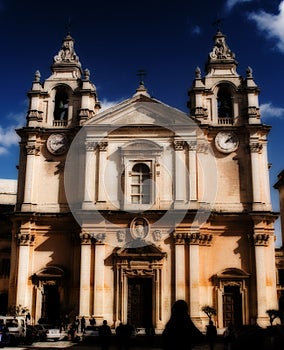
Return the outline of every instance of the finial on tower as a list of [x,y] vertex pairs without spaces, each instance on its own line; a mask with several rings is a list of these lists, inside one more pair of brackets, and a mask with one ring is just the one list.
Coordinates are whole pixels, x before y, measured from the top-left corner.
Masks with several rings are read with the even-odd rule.
[[71,19],[69,15],[68,20],[68,21],[65,27],[66,31],[67,31],[67,35],[71,35]]
[[217,18],[212,24],[215,28],[216,26],[217,32],[220,32],[221,23],[225,21],[224,20],[223,18]]
[[137,73],[137,77],[138,75],[140,79],[139,78],[139,83],[140,85],[144,85],[144,78],[145,78],[147,74],[146,70],[142,69],[139,69]]

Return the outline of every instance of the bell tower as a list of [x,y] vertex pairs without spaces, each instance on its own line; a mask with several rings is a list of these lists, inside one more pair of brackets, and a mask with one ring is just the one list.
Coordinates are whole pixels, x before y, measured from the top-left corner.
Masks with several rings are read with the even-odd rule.
[[[190,100],[188,104],[191,116],[198,122],[212,146],[216,157],[217,164],[223,165],[219,172],[224,174],[223,180],[228,184],[234,180],[239,182],[229,185],[240,191],[239,199],[242,203],[241,207],[246,210],[271,210],[267,154],[267,137],[270,127],[261,123],[259,103],[259,89],[254,81],[251,67],[246,68],[246,77],[240,76],[237,72],[237,62],[234,54],[227,45],[225,36],[218,30],[214,38],[214,46],[209,54],[205,67],[206,75],[202,77],[200,68],[196,67],[195,76],[189,94]],[[231,174],[231,180],[228,172],[232,171],[233,167],[236,175]],[[225,185],[220,183],[221,188]]]
[[82,125],[84,121],[94,116],[100,108],[100,105],[97,97],[96,88],[90,81],[90,73],[88,69],[82,70],[80,61],[74,50],[74,41],[69,33],[63,40],[61,48],[58,53],[54,58],[51,67],[52,75],[42,83],[40,81],[40,72],[36,71],[32,87],[28,94],[30,100],[30,104],[27,116],[27,127],[67,128]]
[[209,54],[205,68],[206,74],[204,78],[201,77],[201,71],[199,67],[196,68],[194,81],[191,89],[189,92],[190,100],[189,107],[192,115],[203,124],[228,127],[237,126],[248,124],[260,124],[260,115],[258,99],[259,89],[253,79],[251,67],[247,67],[246,78],[241,77],[237,72],[237,62],[234,54],[227,45],[225,36],[219,30],[214,37],[214,45],[212,50]]
[[[65,159],[69,146],[78,130],[85,122],[96,115],[100,108],[95,85],[90,80],[90,73],[88,69],[82,70],[81,64],[74,48],[74,41],[69,33],[63,40],[58,54],[54,56],[51,68],[52,75],[42,82],[40,72],[36,71],[31,89],[28,93],[29,105],[26,127],[17,130],[21,140],[21,158],[19,170],[19,176],[21,180],[19,184],[18,207],[22,211],[35,211],[47,204],[51,211],[61,210],[67,206],[63,185],[63,171]],[[44,178],[45,186],[52,188],[48,196],[40,190]],[[47,167],[50,176],[46,176]],[[50,197],[48,205],[46,201],[47,197]]]
[[[197,121],[202,132],[200,137],[210,144],[216,167],[216,182],[217,192],[211,207],[214,213],[208,222],[212,229],[219,221],[232,224],[229,230],[224,225],[224,245],[229,243],[230,235],[235,235],[237,231],[247,251],[244,255],[253,257],[251,263],[254,267],[253,272],[248,265],[245,270],[250,273],[255,273],[255,294],[259,302],[255,305],[256,315],[256,322],[260,325],[265,325],[267,321],[266,310],[277,305],[275,275],[274,240],[274,229],[273,225],[276,217],[272,210],[270,198],[269,175],[269,170],[267,154],[267,136],[271,127],[262,123],[259,105],[259,89],[254,81],[251,67],[247,68],[245,77],[240,76],[237,72],[237,62],[234,54],[227,45],[225,36],[218,30],[214,38],[214,46],[209,54],[205,67],[205,76],[201,76],[201,71],[198,67],[195,72],[195,78],[189,93],[190,100],[188,105],[190,109],[190,115]],[[227,308],[226,296],[231,287],[225,283],[222,293],[224,297],[222,307]],[[235,215],[241,226],[233,225],[232,217]],[[209,169],[205,175],[210,178],[214,170]],[[267,275],[271,283],[272,289],[267,284]],[[220,313],[219,320],[223,317]],[[225,325],[226,319],[222,319]],[[238,297],[234,296],[236,302]]]

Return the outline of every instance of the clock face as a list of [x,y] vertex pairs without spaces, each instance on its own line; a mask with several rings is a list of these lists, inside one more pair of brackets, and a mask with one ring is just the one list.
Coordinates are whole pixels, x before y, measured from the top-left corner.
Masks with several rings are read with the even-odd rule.
[[223,153],[230,153],[234,151],[238,148],[239,142],[238,138],[233,132],[227,131],[229,132],[219,132],[216,136],[215,141],[215,145],[218,150]]
[[67,137],[63,134],[52,134],[48,137],[46,145],[49,152],[55,155],[59,155],[63,154],[67,151],[68,147],[68,141]]

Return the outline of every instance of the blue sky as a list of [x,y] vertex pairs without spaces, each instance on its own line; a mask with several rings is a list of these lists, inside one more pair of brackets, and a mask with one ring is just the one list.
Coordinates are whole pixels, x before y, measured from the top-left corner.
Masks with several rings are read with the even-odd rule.
[[[42,80],[49,76],[53,57],[59,50],[70,20],[71,34],[75,40],[75,50],[83,67],[90,69],[92,82],[97,86],[98,96],[104,107],[132,96],[139,82],[137,71],[144,68],[148,73],[144,80],[150,94],[157,99],[186,112],[187,92],[193,80],[195,68],[199,66],[204,75],[204,64],[213,45],[213,37],[216,32],[213,22],[221,18],[221,30],[226,36],[229,47],[235,53],[238,64],[238,73],[244,76],[248,65],[252,68],[254,78],[260,89],[261,118],[264,123],[272,126],[269,138],[269,161],[272,165],[270,170],[271,186],[277,181],[277,175],[284,167],[283,153],[284,145],[284,94],[283,90],[284,72],[283,64],[284,56],[284,0],[148,0],[140,1],[114,0],[50,0],[45,2],[30,0],[0,0],[1,65],[0,164],[0,178],[17,178],[18,150],[18,138],[14,130],[24,125],[28,102],[25,93],[30,89],[36,69],[40,71]],[[274,211],[279,211],[278,193],[272,187],[271,192]]]

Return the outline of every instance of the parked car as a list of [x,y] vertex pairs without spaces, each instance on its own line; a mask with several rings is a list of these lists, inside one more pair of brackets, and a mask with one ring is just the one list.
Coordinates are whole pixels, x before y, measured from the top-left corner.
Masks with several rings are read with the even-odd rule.
[[11,338],[15,338],[14,342],[18,343],[22,342],[25,338],[26,334],[26,326],[25,317],[21,316],[0,316],[0,320],[1,324],[5,326],[8,330],[11,337]]
[[26,327],[26,331],[25,344],[30,345],[34,343],[35,342],[40,340],[39,333],[36,327],[31,325],[27,325]]
[[18,342],[14,335],[10,333],[7,327],[2,327],[2,325],[1,324],[0,335],[0,348],[2,348],[8,346],[17,346]]
[[48,324],[39,324],[35,325],[35,327],[38,332],[39,336],[39,339],[42,341],[54,340],[55,341],[59,340],[64,337],[63,336],[60,331],[60,328],[57,326],[52,325]]
[[99,337],[99,327],[90,325],[86,327],[84,332],[82,336],[82,341],[85,342],[95,342]]

